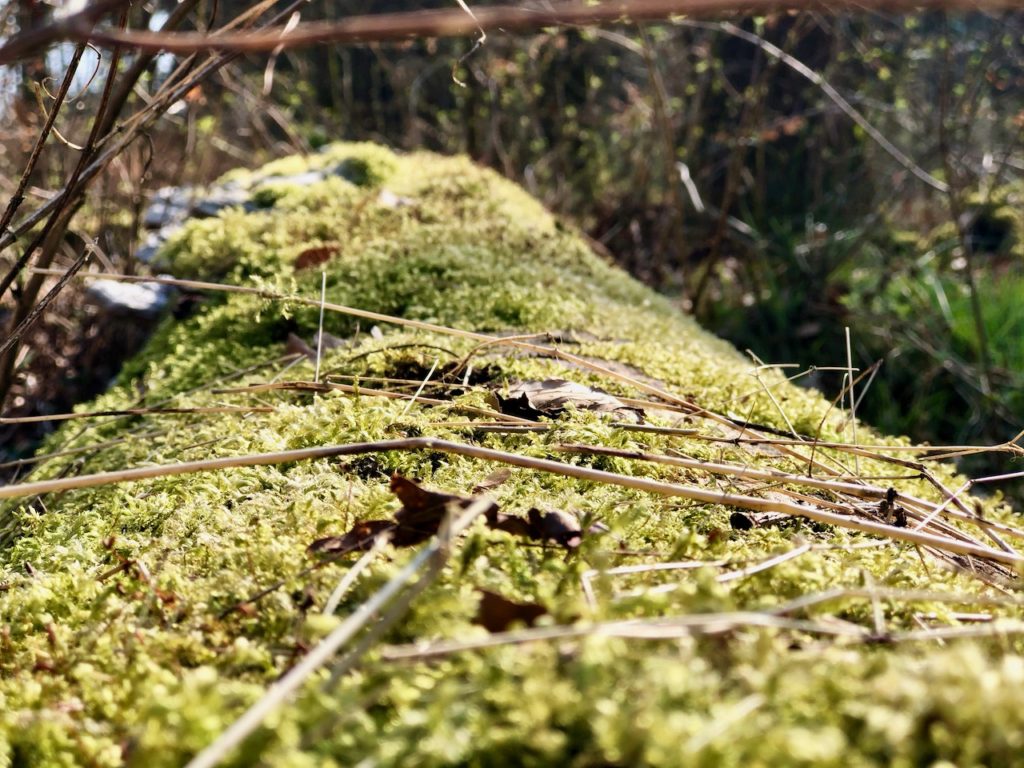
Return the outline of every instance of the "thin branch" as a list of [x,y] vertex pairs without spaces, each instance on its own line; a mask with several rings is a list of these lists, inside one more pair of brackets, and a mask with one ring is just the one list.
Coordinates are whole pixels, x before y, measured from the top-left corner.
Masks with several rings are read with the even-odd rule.
[[0,498],[14,498],[156,478],[242,467],[274,465],[301,461],[395,451],[436,451],[536,470],[592,482],[608,484],[654,494],[761,512],[775,512],[805,518],[816,522],[931,548],[945,552],[971,556],[994,562],[1017,566],[1024,565],[1024,557],[973,543],[841,514],[836,514],[805,505],[709,490],[702,488],[664,482],[642,477],[635,477],[433,438],[422,437],[325,446],[121,470],[12,485],[0,486]]
[[[827,634],[853,635],[868,641],[871,633],[866,630],[840,629],[806,621],[795,624],[778,620],[807,608],[840,599],[877,599],[922,602],[1020,607],[1024,604],[1017,600],[980,595],[965,595],[936,592],[899,590],[886,588],[840,588],[803,596],[784,604],[753,611],[699,614],[651,619],[632,619],[590,624],[585,623],[511,631],[468,640],[444,640],[431,643],[416,642],[405,645],[385,647],[381,653],[382,660],[412,662],[469,651],[512,645],[595,636],[611,636],[656,639],[665,638],[665,628],[674,627],[677,636],[726,631],[745,626],[760,626]],[[934,629],[945,637],[997,635],[1001,632],[1024,633],[1024,623],[1015,622],[983,627],[951,627]],[[886,641],[905,641],[938,638],[924,633],[905,633],[888,636]],[[656,626],[663,631],[659,634],[640,632],[646,626]]]
[[553,626],[490,634],[485,637],[466,640],[450,640],[386,647],[380,653],[383,661],[417,661],[469,651],[546,641],[573,639],[594,636],[654,640],[672,639],[703,634],[719,634],[744,627],[762,627],[793,630],[817,634],[849,636],[867,639],[869,632],[848,626],[832,626],[810,621],[786,619],[766,613],[747,611],[693,614],[645,619],[630,619],[587,624]]
[[131,0],[96,0],[80,11],[45,26],[34,29],[25,30],[9,39],[0,49],[0,65],[37,55],[44,48],[53,43],[79,36],[109,12],[130,4]]
[[[27,247],[23,259],[27,260],[36,249],[41,246],[39,262],[44,268],[49,266],[72,218],[83,200],[72,191],[103,136],[102,125],[111,107],[111,96],[121,60],[121,48],[115,45],[109,64],[106,78],[88,137],[64,191],[57,196],[58,202],[46,224],[37,236]],[[93,249],[86,248],[58,280],[55,286],[36,303],[37,297],[43,286],[41,275],[33,275],[20,296],[5,339],[0,344],[0,406],[5,401],[13,383],[20,340],[27,330],[35,323],[64,287],[92,255]],[[118,24],[123,28],[127,25],[128,9],[122,9]],[[91,28],[91,22],[86,25]]]
[[118,410],[109,410],[85,412],[74,412],[33,416],[17,417],[0,417],[0,425],[4,425],[74,420],[99,417],[146,416],[202,414],[255,413],[268,413],[276,411],[273,407],[265,406],[209,406],[207,407],[155,408],[138,408]]
[[[86,48],[86,44],[79,44],[73,53],[65,72],[64,77],[41,129],[16,189],[0,219],[0,233],[5,233],[14,216],[24,199],[24,192],[70,87],[77,73],[79,63]],[[0,281],[0,297],[1,299],[31,256],[33,248],[27,248]]]
[[414,38],[464,37],[493,31],[524,32],[565,25],[597,25],[669,20],[676,16],[711,17],[732,13],[759,15],[779,11],[801,10],[903,13],[929,9],[977,10],[1013,9],[1020,4],[1012,0],[811,0],[618,0],[597,5],[563,2],[543,7],[500,6],[477,8],[472,18],[460,8],[355,16],[342,20],[304,23],[284,35],[285,24],[253,33],[214,35],[199,33],[176,33],[93,31],[84,23],[64,23],[33,30],[31,45],[19,35],[0,48],[0,64],[10,63],[31,54],[42,45],[65,40],[86,40],[102,46],[122,45],[149,52],[192,53],[203,51],[263,52],[328,43],[337,44],[402,41]]
[[[107,133],[98,143],[97,148],[107,145],[107,149],[98,154],[81,173],[76,182],[68,182],[60,192],[35,210],[17,225],[0,232],[0,251],[12,244],[17,238],[30,231],[48,216],[63,206],[64,200],[80,193],[116,157],[123,151],[155,120],[172,104],[181,99],[196,85],[236,58],[239,54],[213,55],[189,76],[175,82],[179,74],[185,73],[192,63],[191,59],[182,62],[168,80],[167,84],[137,113]],[[250,24],[272,5],[276,0],[264,0],[243,12],[223,28],[224,31]],[[267,28],[287,17],[296,9],[307,0],[294,0],[289,6],[269,20]],[[113,97],[110,104],[118,105],[117,97]]]
[[[869,135],[872,140],[901,165],[930,187],[944,193],[950,188],[946,183],[936,178],[918,165],[876,128],[827,81],[819,74],[799,60],[762,38],[728,22],[710,23],[686,20],[678,22],[686,26],[720,31],[755,45],[769,55],[778,59],[822,90],[848,117]],[[893,10],[899,3],[880,0],[879,4],[887,7],[878,10]],[[929,5],[940,7],[949,7],[939,3],[916,3],[915,7],[920,8]],[[856,3],[863,9],[874,5],[869,3]],[[980,6],[972,4],[973,9]]]

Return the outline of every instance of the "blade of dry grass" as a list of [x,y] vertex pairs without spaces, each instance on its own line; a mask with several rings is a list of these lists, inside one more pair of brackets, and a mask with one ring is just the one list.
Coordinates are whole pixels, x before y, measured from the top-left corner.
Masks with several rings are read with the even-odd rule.
[[673,484],[642,477],[634,477],[433,438],[421,437],[309,448],[121,470],[0,487],[0,498],[17,498],[61,491],[155,478],[249,466],[261,466],[350,455],[396,451],[437,451],[516,466],[665,496],[685,498],[693,501],[765,512],[777,512],[864,533],[933,548],[939,551],[980,558],[986,561],[1016,566],[1024,565],[1024,557],[971,542],[885,524],[848,515],[836,514],[805,505],[709,490],[697,487]]
[[204,414],[257,413],[265,413],[274,412],[274,408],[266,406],[210,406],[208,407],[174,408],[140,408],[117,410],[108,410],[84,412],[76,412],[19,417],[0,417],[0,425],[73,420],[102,417],[144,416]]

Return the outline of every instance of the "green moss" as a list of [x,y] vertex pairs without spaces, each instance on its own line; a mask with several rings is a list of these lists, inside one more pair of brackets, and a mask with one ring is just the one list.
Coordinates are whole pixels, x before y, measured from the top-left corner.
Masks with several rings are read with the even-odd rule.
[[[179,766],[224,728],[338,619],[316,616],[348,562],[303,575],[309,542],[394,511],[387,478],[393,470],[465,494],[494,468],[480,461],[431,453],[394,453],[353,459],[227,470],[82,490],[6,506],[0,513],[0,616],[0,764]],[[1020,643],[1008,636],[973,644],[879,647],[779,628],[739,628],[724,634],[667,642],[602,637],[461,653],[428,663],[387,662],[375,650],[330,692],[317,680],[230,759],[236,765],[680,765],[1010,764],[1018,758],[1024,716],[1014,697],[1024,675]],[[594,254],[523,191],[465,160],[393,153],[367,145],[333,145],[311,159],[291,158],[233,179],[264,194],[269,210],[193,222],[163,251],[166,265],[179,275],[258,285],[317,298],[324,269],[329,302],[471,330],[494,332],[576,331],[584,341],[562,345],[576,354],[624,365],[713,410],[784,428],[841,439],[844,417],[816,395],[762,371],[760,384],[745,358]],[[728,509],[518,469],[494,494],[506,511],[525,514],[530,507],[570,509],[609,528],[569,556],[476,524],[461,542],[450,565],[387,638],[389,642],[484,636],[473,622],[481,587],[547,606],[555,624],[760,609],[812,592],[867,584],[981,595],[981,583],[906,548],[798,521],[748,532],[730,531]],[[734,483],[663,466],[556,453],[559,443],[592,443],[801,471],[783,456],[685,437],[627,432],[588,412],[568,411],[544,434],[476,435],[457,426],[465,406],[489,407],[485,391],[470,386],[446,407],[337,392],[322,397],[285,391],[238,392],[248,384],[313,377],[309,361],[282,370],[287,334],[312,337],[319,310],[235,293],[209,297],[191,319],[166,323],[108,393],[82,409],[116,409],[143,404],[181,407],[272,406],[273,411],[97,419],[58,431],[42,451],[80,451],[42,462],[34,478],[406,435],[431,435],[621,472],[730,490]],[[324,355],[323,369],[377,388],[376,376],[420,377],[436,361],[448,367],[474,350],[474,340],[382,326],[382,336],[347,314],[327,313],[325,329],[348,342]],[[562,377],[635,396],[623,383],[552,360],[492,346],[473,359],[492,389],[518,379]],[[588,569],[677,560],[726,560],[732,570],[791,549],[803,540],[816,547],[802,556],[745,578],[718,584],[719,567],[596,577],[591,605],[581,584]],[[337,612],[346,616],[408,561],[405,550],[388,552],[356,584]],[[804,610],[803,618],[874,626],[871,603],[847,597]],[[951,618],[946,603],[882,604],[889,630],[918,628],[918,611]],[[362,171],[304,188],[263,180],[341,163]],[[322,266],[295,271],[300,253],[329,242],[337,252]],[[286,583],[246,612],[221,611],[283,578]],[[861,458],[863,475],[892,475],[891,466]],[[930,496],[924,481],[901,481],[902,491]],[[1013,610],[965,605],[1004,617]],[[406,199],[397,206],[381,189]],[[1008,515],[990,503],[987,515]]]

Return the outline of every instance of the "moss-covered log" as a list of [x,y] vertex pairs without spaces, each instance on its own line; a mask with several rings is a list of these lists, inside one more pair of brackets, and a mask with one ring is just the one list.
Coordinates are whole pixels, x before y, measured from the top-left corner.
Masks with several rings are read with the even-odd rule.
[[[381,640],[334,682],[325,668],[227,759],[229,765],[343,765],[1012,765],[1024,755],[1024,672],[1011,553],[949,503],[923,528],[1001,553],[1001,561],[955,555],[800,519],[731,518],[737,509],[520,467],[488,491],[518,525],[481,516],[455,544],[446,567]],[[205,293],[190,318],[166,323],[110,392],[81,410],[178,409],[170,412],[74,421],[51,437],[31,480],[319,446],[425,436],[632,476],[810,508],[912,530],[942,496],[916,469],[827,448],[771,443],[788,432],[837,442],[850,439],[846,414],[746,359],[602,259],[519,189],[462,159],[397,155],[373,146],[341,145],[235,177],[261,208],[192,222],[162,251],[168,270],[179,276],[261,287],[266,294]],[[385,545],[329,617],[322,607],[360,551],[310,571],[309,545],[367,520],[389,520],[397,506],[388,484],[393,473],[466,497],[497,467],[479,459],[427,449],[245,467],[112,484],[5,502],[0,533],[0,765],[180,766],[215,739],[284,672],[412,559],[416,547]],[[571,407],[553,415],[497,413],[510,385],[553,378],[599,387],[646,413],[646,432],[622,417]],[[324,346],[320,379],[341,385],[329,391],[251,385],[313,380],[315,361],[295,354],[295,336],[315,346],[319,307],[269,294],[318,298],[324,269],[328,302],[496,337],[536,333],[528,347],[325,312],[325,331],[343,342]],[[482,603],[502,604],[496,595],[528,607],[521,618],[567,628],[560,637],[417,656],[410,643],[484,641],[500,622],[480,615]],[[893,502],[742,474],[743,467],[895,487]],[[579,546],[519,535],[549,510],[570,512],[583,522]],[[268,177],[339,164],[344,173],[304,188]],[[983,510],[1005,543],[1019,545],[1010,511],[989,500]],[[619,453],[634,451],[733,465],[715,475],[691,463],[650,463]],[[970,633],[981,625],[980,637],[936,642],[928,633]],[[948,467],[931,467],[940,482],[959,486]],[[636,402],[661,389],[672,396],[656,405]],[[570,443],[612,450],[567,453]],[[788,603],[833,590],[828,600]],[[861,442],[883,442],[861,426]]]

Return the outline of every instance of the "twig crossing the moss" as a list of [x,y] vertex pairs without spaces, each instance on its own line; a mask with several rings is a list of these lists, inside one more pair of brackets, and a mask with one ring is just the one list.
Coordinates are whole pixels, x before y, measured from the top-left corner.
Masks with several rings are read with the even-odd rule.
[[722,492],[639,477],[635,477],[444,440],[422,437],[317,447],[123,470],[0,487],[0,498],[13,498],[162,477],[250,466],[262,466],[308,460],[394,451],[436,451],[507,464],[594,482],[610,484],[650,493],[763,512],[771,511],[805,518],[817,522],[931,548],[944,552],[979,558],[985,561],[1014,566],[1024,565],[1024,557],[971,542],[873,521],[851,515],[837,514],[807,505]]

